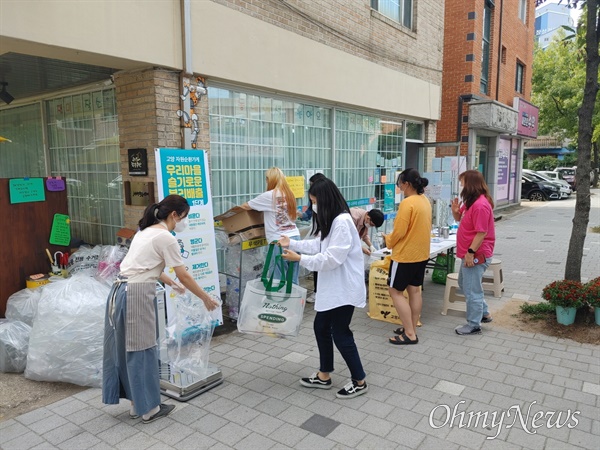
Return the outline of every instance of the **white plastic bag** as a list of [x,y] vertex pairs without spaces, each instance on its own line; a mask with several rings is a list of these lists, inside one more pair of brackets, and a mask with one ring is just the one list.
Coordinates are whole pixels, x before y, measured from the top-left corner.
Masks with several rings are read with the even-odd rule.
[[106,284],[83,274],[78,274],[67,279],[51,283],[44,287],[37,314],[30,337],[25,378],[42,381],[64,381],[84,386],[101,387],[104,333],[104,321],[106,302],[110,289]]
[[[201,300],[187,291],[185,294],[176,296],[171,299],[175,317],[170,318],[169,324],[166,328],[166,339],[167,354],[172,367],[179,370],[198,375],[203,376],[208,366],[210,343],[215,327],[219,324],[218,320],[213,319]],[[220,301],[216,296],[212,297]]]
[[20,373],[24,371],[26,366],[29,339],[31,327],[25,323],[20,321],[2,320],[0,323],[0,371],[5,373],[10,372]]
[[84,274],[90,276],[94,276],[97,270],[100,254],[102,250],[102,246],[99,245],[92,248],[88,246],[82,246],[74,253],[70,255],[67,269],[70,275],[78,274]]
[[14,321],[21,321],[32,327],[38,309],[38,305],[42,294],[43,286],[35,289],[30,289],[26,288],[15,293],[8,298],[5,315],[7,319]]
[[99,255],[99,259],[95,278],[99,281],[104,282],[111,287],[120,271],[120,264],[126,255],[128,250],[127,247],[121,246],[103,246]]

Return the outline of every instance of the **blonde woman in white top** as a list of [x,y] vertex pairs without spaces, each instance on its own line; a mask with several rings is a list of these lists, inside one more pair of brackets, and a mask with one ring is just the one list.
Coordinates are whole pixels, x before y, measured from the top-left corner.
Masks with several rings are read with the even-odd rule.
[[[275,166],[266,171],[267,191],[240,206],[248,210],[262,211],[264,214],[264,222],[266,238],[269,243],[276,241],[283,235],[287,236],[293,239],[300,239],[300,233],[295,223],[297,215],[297,204],[293,193],[286,180],[285,176],[281,170]],[[293,282],[298,285],[298,267],[296,264],[294,270]],[[275,279],[280,275],[276,266]],[[274,265],[274,257],[271,262],[272,266]]]

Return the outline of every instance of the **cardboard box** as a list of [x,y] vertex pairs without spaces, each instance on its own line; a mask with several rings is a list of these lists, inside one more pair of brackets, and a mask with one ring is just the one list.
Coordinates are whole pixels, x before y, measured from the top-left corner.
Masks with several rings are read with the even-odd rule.
[[229,233],[237,232],[252,228],[262,227],[264,223],[263,213],[258,211],[250,210],[246,210],[238,206],[237,206],[214,218],[217,221],[221,221],[224,229]]

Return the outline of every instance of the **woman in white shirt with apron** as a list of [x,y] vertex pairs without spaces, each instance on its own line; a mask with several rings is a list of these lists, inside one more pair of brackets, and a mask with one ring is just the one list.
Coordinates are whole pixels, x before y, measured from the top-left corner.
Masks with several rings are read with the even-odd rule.
[[314,330],[320,357],[320,370],[309,377],[300,379],[301,385],[311,388],[330,389],[332,385],[330,374],[334,369],[333,343],[338,348],[350,371],[352,380],[336,393],[337,398],[352,398],[365,393],[368,389],[363,368],[353,336],[349,327],[355,307],[365,307],[366,290],[364,280],[364,261],[360,238],[346,202],[336,185],[330,179],[323,179],[315,182],[308,190],[317,227],[314,239],[298,241],[291,239],[287,236],[281,236],[279,242],[282,247],[289,247],[283,254],[283,258],[289,261],[299,261],[300,265],[311,271],[319,271],[318,284],[315,299],[315,311]]
[[[160,404],[160,387],[157,338],[158,334],[156,287],[157,279],[168,285],[179,293],[184,293],[186,288],[202,300],[209,311],[214,309],[220,304],[203,290],[187,271],[182,259],[178,243],[171,231],[182,232],[187,225],[187,216],[190,208],[186,199],[178,195],[166,196],[160,203],[148,206],[139,222],[139,230],[132,241],[129,251],[120,266],[120,274],[114,284],[108,297],[105,323],[102,398],[104,404],[118,404],[121,397],[131,400],[130,418],[142,417],[145,424],[170,414],[176,406]],[[166,266],[173,268],[182,286],[163,272]]]

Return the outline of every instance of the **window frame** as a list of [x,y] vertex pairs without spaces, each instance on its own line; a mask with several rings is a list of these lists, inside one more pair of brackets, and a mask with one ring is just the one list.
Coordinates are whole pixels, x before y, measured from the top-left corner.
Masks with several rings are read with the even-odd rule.
[[525,25],[527,22],[527,6],[528,0],[519,0],[518,13],[518,17]]
[[482,36],[482,50],[481,65],[480,88],[481,93],[488,95],[489,91],[490,55],[492,19],[492,8],[489,2],[486,1],[484,5],[483,25]]
[[[371,0],[370,3],[371,9],[378,12],[380,14],[398,24],[401,26],[410,30],[414,30],[414,12],[415,0]],[[398,18],[393,17],[381,11],[381,7],[380,2],[385,1],[393,2],[397,1],[398,7]],[[407,15],[405,9],[408,2],[410,10]]]
[[517,93],[524,94],[524,87],[525,69],[526,69],[524,64],[519,60],[516,61],[515,78],[515,90]]

